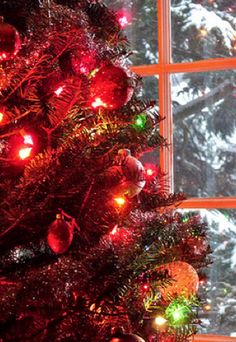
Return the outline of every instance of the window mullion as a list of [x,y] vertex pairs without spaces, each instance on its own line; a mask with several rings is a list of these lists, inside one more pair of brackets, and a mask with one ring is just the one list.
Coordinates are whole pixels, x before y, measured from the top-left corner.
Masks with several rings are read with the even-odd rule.
[[160,132],[162,136],[166,139],[166,143],[168,144],[168,148],[161,148],[160,153],[160,166],[163,171],[168,175],[167,182],[167,186],[170,192],[173,192],[173,122],[171,103],[171,95],[170,74],[166,71],[165,66],[171,63],[171,15],[170,11],[171,5],[171,0],[157,0],[158,16],[158,41],[159,63],[160,70],[159,77],[159,109],[161,118],[166,119],[161,121],[160,126]]
[[152,76],[164,72],[168,73],[199,72],[206,72],[220,70],[225,70],[236,69],[236,57],[232,58],[223,58],[203,60],[191,62],[175,63],[166,64],[162,65],[156,64],[147,65],[133,66],[131,69],[135,72],[143,76]]
[[187,208],[192,209],[200,209],[204,208],[213,209],[223,209],[236,208],[236,197],[218,197],[220,198],[214,197],[216,198],[190,198],[178,204],[178,208],[182,208],[187,209]]

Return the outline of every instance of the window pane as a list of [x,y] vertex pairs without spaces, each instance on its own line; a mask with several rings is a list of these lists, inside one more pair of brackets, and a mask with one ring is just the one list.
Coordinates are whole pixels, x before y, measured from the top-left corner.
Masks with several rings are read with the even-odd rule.
[[193,197],[205,197],[236,196],[236,106],[235,71],[226,71],[203,73],[197,73],[175,74],[172,77],[172,91],[174,126],[174,164],[175,186],[175,191],[182,191]]
[[172,20],[172,38],[173,62],[182,62],[213,58],[231,57],[235,56],[236,50],[236,35],[235,31],[236,27],[236,2],[229,0],[171,0]]
[[[202,276],[200,279],[200,295],[204,301],[203,309],[199,312],[200,318],[202,322],[202,326],[199,333],[218,334],[223,335],[236,336],[236,299],[235,295],[236,263],[236,214],[235,210],[199,210],[200,214],[208,224],[209,228],[209,241],[213,252],[212,256],[213,264],[201,272]],[[183,212],[191,212],[187,210]],[[207,279],[203,276],[206,275]]]
[[[158,112],[159,108],[158,99],[158,77],[156,76],[153,76],[149,77],[143,77],[143,87],[142,91],[140,95],[142,100],[151,100],[158,101],[153,109],[154,112]],[[159,166],[159,149],[155,149],[151,151],[143,154],[140,159],[143,164],[151,164]]]
[[158,95],[158,76],[151,76],[149,77],[143,77],[142,79],[143,87],[141,95],[142,99],[147,100],[155,100],[156,102]]
[[104,3],[110,8],[116,11],[119,18],[125,22],[127,17],[129,23],[126,27],[125,23],[124,31],[131,45],[131,49],[134,54],[129,57],[133,65],[149,64],[156,63],[158,59],[157,54],[157,0],[137,0],[133,1],[127,0],[105,0]]

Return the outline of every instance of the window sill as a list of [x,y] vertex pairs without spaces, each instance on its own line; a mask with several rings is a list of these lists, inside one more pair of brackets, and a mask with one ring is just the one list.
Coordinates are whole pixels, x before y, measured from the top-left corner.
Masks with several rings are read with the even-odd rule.
[[190,342],[194,341],[195,342],[236,342],[236,337],[223,336],[219,335],[214,335],[202,334],[198,334],[191,337]]

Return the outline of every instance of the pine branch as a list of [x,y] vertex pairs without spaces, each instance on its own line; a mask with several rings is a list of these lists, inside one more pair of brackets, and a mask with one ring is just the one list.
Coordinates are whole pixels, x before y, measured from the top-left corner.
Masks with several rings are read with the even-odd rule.
[[225,80],[225,81],[204,95],[197,98],[184,105],[174,108],[174,114],[176,118],[176,120],[181,121],[182,121],[191,115],[198,113],[203,109],[210,103],[215,103],[221,99],[227,97],[227,95],[231,94],[234,88],[231,81],[229,80]]

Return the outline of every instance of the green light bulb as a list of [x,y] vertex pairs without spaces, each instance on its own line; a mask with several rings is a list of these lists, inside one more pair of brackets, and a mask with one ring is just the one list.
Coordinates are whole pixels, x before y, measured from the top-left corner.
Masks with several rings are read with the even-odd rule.
[[174,311],[172,315],[173,316],[173,320],[177,322],[182,320],[184,317],[183,312],[179,309],[175,311]]
[[147,118],[145,114],[140,114],[136,116],[135,121],[133,125],[135,129],[140,130],[144,129],[146,124]]
[[135,124],[140,127],[144,126],[143,125],[143,122],[141,118],[137,118]]
[[187,323],[191,312],[191,310],[188,304],[184,302],[181,303],[176,301],[174,301],[167,307],[166,312],[166,316],[168,320],[169,325],[175,327],[181,326]]

